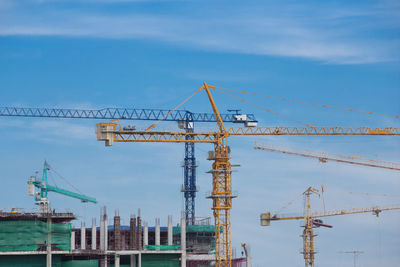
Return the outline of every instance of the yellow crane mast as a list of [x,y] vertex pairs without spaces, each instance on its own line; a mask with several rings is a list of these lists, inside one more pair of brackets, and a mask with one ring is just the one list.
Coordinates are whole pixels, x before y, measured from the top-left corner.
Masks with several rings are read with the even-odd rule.
[[320,162],[325,163],[329,161],[333,161],[337,162],[346,163],[365,166],[371,167],[375,167],[387,169],[400,171],[400,163],[381,161],[369,159],[365,159],[357,156],[346,156],[328,153],[295,148],[284,146],[280,146],[269,144],[260,144],[256,142],[253,149],[280,153],[284,154],[301,156],[311,158],[317,158]]
[[313,135],[317,136],[328,135],[400,135],[400,128],[392,127],[234,127],[226,129],[212,96],[210,89],[216,89],[216,87],[204,83],[192,96],[203,90],[206,91],[209,100],[217,122],[219,130],[214,132],[180,132],[158,131],[153,130],[157,124],[154,124],[144,131],[134,130],[124,130],[116,120],[109,123],[101,123],[97,124],[97,140],[104,141],[106,146],[112,146],[114,142],[149,142],[182,143],[188,142],[199,143],[209,143],[214,145],[214,150],[209,153],[208,159],[213,161],[211,172],[212,176],[212,191],[210,197],[213,202],[212,208],[215,221],[215,254],[217,267],[224,266],[231,267],[231,232],[230,211],[232,207],[232,200],[235,196],[232,193],[232,166],[230,162],[230,149],[228,145],[228,137],[233,136],[254,136],[277,135]]
[[325,224],[320,220],[315,220],[318,218],[333,216],[355,214],[363,213],[367,213],[371,212],[378,217],[380,212],[390,210],[400,210],[400,205],[397,205],[381,207],[378,206],[365,208],[353,209],[345,209],[330,211],[326,212],[326,211],[320,213],[318,212],[311,212],[311,206],[310,197],[313,193],[320,197],[319,191],[317,189],[310,187],[302,193],[305,197],[305,207],[303,216],[282,216],[278,214],[273,214],[272,217],[270,212],[262,213],[260,216],[260,220],[261,226],[269,226],[271,221],[296,220],[304,219],[304,228],[302,237],[303,239],[303,249],[302,253],[304,257],[305,263],[305,267],[314,267],[315,252],[314,245],[314,237],[315,237],[313,228],[321,226],[331,228],[332,226]]

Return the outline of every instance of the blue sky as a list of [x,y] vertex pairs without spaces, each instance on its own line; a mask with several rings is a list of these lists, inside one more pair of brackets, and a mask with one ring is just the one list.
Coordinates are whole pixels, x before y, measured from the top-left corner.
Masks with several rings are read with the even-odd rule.
[[[0,0],[0,92],[1,106],[89,108],[116,107],[151,108],[173,108],[200,87],[203,81],[222,87],[311,102],[396,115],[400,114],[400,57],[399,24],[400,4],[396,1],[260,1],[220,1],[128,0],[112,1],[24,0],[18,1]],[[26,179],[42,166],[44,159],[80,190],[99,199],[100,205],[83,205],[72,199],[51,195],[52,206],[58,209],[68,208],[87,221],[98,216],[101,205],[107,205],[110,214],[118,207],[126,225],[131,214],[141,207],[144,219],[153,224],[156,216],[166,225],[168,214],[173,214],[175,224],[183,206],[181,193],[183,144],[118,144],[108,149],[95,139],[95,121],[0,118],[0,163],[3,185],[0,208],[22,207],[34,209],[33,199],[27,195]],[[347,155],[380,155],[377,159],[400,162],[400,142],[398,137],[279,137],[258,138],[231,138],[232,162],[242,165],[234,176],[233,187],[239,193],[232,212],[232,242],[239,252],[240,242],[251,244],[255,266],[303,266],[303,258],[298,252],[302,245],[300,237],[301,229],[298,222],[277,222],[266,228],[260,227],[258,217],[262,211],[277,210],[311,185],[317,187],[324,183],[326,190],[325,201],[328,209],[387,205],[399,202],[400,175],[393,171],[332,163],[322,164],[312,160],[252,150],[254,140]],[[320,229],[316,242],[317,250],[316,263],[320,266],[352,266],[352,256],[336,252],[346,250],[364,250],[358,261],[360,266],[397,266],[400,261],[400,217],[397,211],[382,213],[378,219],[369,214],[328,218],[333,229]],[[399,119],[326,109],[262,98],[245,96],[247,100],[315,126],[399,126]],[[240,102],[216,92],[215,99],[221,111],[231,108],[238,108],[247,113],[254,113],[263,126],[302,126],[297,123]],[[211,216],[210,201],[204,198],[212,186],[208,171],[210,163],[205,160],[209,145],[198,145],[197,150],[199,191],[196,205],[198,216]],[[183,106],[195,112],[211,112],[206,96],[202,92]],[[302,212],[302,202],[300,198],[287,212]],[[358,192],[390,195],[386,197],[347,193]],[[61,186],[69,187],[55,176],[54,182]],[[159,127],[169,129],[177,126],[165,123]],[[197,124],[197,130],[215,126]],[[316,210],[321,206],[315,201]],[[144,127],[147,123],[136,123]]]

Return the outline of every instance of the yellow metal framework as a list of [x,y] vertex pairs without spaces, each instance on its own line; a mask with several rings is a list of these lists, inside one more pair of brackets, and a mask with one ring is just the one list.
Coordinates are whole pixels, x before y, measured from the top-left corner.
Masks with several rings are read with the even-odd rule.
[[311,209],[310,196],[312,193],[316,194],[320,197],[318,190],[314,189],[316,188],[309,187],[303,194],[304,194],[306,199],[305,200],[306,202],[304,214],[304,228],[302,238],[303,236],[303,255],[305,262],[305,267],[314,267],[315,250],[314,249],[314,236],[313,225],[311,215]]
[[[216,267],[231,267],[231,234],[230,211],[232,207],[232,200],[234,197],[232,193],[232,183],[231,172],[230,153],[227,141],[229,136],[299,135],[400,135],[400,128],[388,127],[378,127],[374,128],[366,127],[253,127],[249,128],[243,127],[233,127],[227,130],[222,120],[219,112],[211,94],[210,89],[215,89],[216,87],[204,83],[202,87],[198,91],[205,90],[209,99],[212,108],[219,128],[219,132],[198,132],[194,133],[178,132],[150,131],[155,127],[150,127],[145,131],[123,130],[118,122],[102,123],[97,124],[97,140],[101,141],[105,141],[106,146],[111,146],[115,142],[155,142],[178,143],[190,142],[197,143],[210,143],[214,144],[214,150],[209,156],[209,160],[213,160],[212,169],[213,186],[211,195],[209,196],[213,201],[213,212],[215,221]],[[191,138],[186,138],[186,136],[191,136]]]
[[[369,135],[389,135],[396,136],[400,135],[400,128],[390,127],[305,127],[255,127],[251,128],[235,127],[230,128],[227,133],[209,132],[199,132],[195,133],[177,132],[143,131],[123,131],[118,129],[119,123],[99,123],[97,126],[98,140],[107,141],[111,146],[113,142],[158,142],[181,143],[187,142],[202,143],[218,143],[218,139],[225,138],[231,136],[255,136],[278,135],[294,135],[298,136],[305,135],[323,136],[342,135],[356,135],[360,136]],[[184,138],[191,135],[193,139],[188,140]]]

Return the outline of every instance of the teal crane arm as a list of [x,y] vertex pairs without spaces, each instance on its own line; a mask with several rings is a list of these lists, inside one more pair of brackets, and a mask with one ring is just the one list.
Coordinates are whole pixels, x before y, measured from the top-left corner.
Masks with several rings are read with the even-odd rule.
[[44,184],[43,181],[39,180],[34,180],[32,181],[28,181],[28,184],[32,184],[39,189],[42,190],[44,189],[49,192],[54,192],[67,196],[81,200],[82,202],[86,202],[97,203],[97,201],[96,199],[92,197],[86,196],[85,195],[69,191],[64,189],[49,185]]
[[85,195],[73,192],[63,189],[49,185],[47,185],[47,190],[53,192],[54,192],[81,200],[82,202],[86,202],[97,203],[97,201],[96,199],[92,197],[86,196]]

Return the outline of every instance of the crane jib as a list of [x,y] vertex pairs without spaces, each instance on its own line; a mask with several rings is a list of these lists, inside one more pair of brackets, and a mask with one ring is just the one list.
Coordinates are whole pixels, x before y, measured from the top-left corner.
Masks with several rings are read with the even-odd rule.
[[[187,120],[189,113],[190,115],[190,120],[194,122],[216,122],[215,114],[209,113],[195,113],[185,110],[179,110],[147,109],[119,108],[86,109],[47,108],[35,108],[13,107],[0,107],[0,116],[9,117],[33,117],[56,118],[87,119],[101,119],[110,120],[114,119],[125,120],[151,120],[156,121],[164,118],[163,121],[174,121]],[[220,114],[221,118],[224,122],[241,122],[239,114],[229,113]],[[253,114],[246,114],[245,117],[247,122],[258,122]]]

